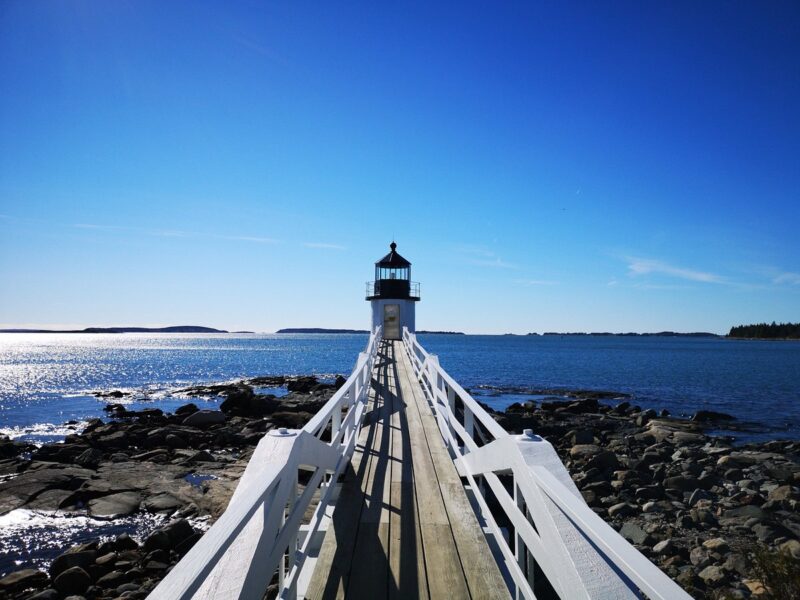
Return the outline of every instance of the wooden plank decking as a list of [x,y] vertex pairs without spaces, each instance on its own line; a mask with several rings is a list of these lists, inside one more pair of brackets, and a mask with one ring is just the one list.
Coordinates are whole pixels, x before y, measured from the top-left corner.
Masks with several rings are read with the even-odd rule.
[[507,589],[442,440],[434,417],[400,342],[383,341],[373,375],[370,406],[349,470],[345,475],[333,518],[325,537],[306,597],[312,599],[335,598],[508,598]]

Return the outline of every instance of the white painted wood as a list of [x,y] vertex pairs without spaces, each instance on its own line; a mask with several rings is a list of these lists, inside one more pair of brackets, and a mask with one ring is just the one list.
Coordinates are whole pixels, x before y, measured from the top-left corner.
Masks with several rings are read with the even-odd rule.
[[[359,355],[355,368],[346,382],[301,431],[290,430],[283,435],[271,430],[259,443],[225,512],[201,539],[148,596],[155,600],[261,598],[277,569],[282,586],[281,598],[295,598],[298,593],[298,573],[302,570],[312,540],[325,518],[326,510],[335,490],[335,485],[325,485],[326,473],[334,483],[352,455],[363,420],[371,375],[382,331],[378,328],[370,337],[366,350]],[[319,504],[306,530],[302,545],[298,549],[298,534],[302,519],[317,489],[322,489]],[[297,474],[300,467],[315,470],[302,494],[297,495]],[[332,429],[332,440],[328,444],[319,439],[330,422]],[[343,420],[341,416],[344,407],[349,410]]]
[[[489,510],[484,497],[488,485],[515,530],[516,539],[527,549],[528,558],[535,560],[560,596],[566,598],[636,598],[641,590],[653,599],[688,599],[689,595],[601,519],[587,506],[552,446],[536,435],[511,436],[439,365],[438,358],[426,352],[412,332],[404,331],[403,342],[413,368],[435,412],[443,439],[455,461],[459,474],[467,478],[487,528],[491,531],[503,554],[506,567],[516,587],[509,591],[517,597],[534,598],[532,583],[525,578],[526,559],[519,550],[513,552]],[[497,474],[513,475],[515,496],[509,495]],[[452,393],[460,399],[464,407],[462,423],[458,418]]]

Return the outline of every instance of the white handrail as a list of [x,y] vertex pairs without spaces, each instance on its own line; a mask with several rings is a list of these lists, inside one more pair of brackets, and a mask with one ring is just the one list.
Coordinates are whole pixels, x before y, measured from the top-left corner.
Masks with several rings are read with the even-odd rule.
[[683,590],[588,507],[551,445],[528,430],[521,436],[510,436],[440,365],[436,356],[428,353],[419,343],[415,335],[403,328],[404,347],[436,417],[442,437],[462,477],[466,478],[479,508],[478,515],[485,523],[503,557],[511,594],[518,598],[534,599],[534,577],[544,577],[561,598],[636,598],[643,592],[649,598],[666,600],[691,598]]
[[[366,349],[358,357],[355,368],[345,383],[310,421],[300,430],[272,430],[260,441],[225,512],[147,597],[154,600],[187,600],[191,598],[261,598],[277,570],[282,598],[296,598],[299,574],[309,554],[310,545],[323,520],[338,478],[350,460],[364,417],[382,330],[379,326],[370,336]],[[304,541],[298,540],[301,521],[317,490],[321,491],[319,502],[307,528]],[[298,494],[298,469],[310,470],[312,474],[302,493]],[[323,439],[330,425],[330,442]]]

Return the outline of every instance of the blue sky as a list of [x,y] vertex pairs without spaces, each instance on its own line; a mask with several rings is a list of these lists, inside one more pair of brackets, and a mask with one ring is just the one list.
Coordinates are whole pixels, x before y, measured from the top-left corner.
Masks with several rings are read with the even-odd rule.
[[367,327],[364,283],[393,236],[423,286],[417,326],[470,332],[707,330],[721,332],[740,322],[800,320],[800,7],[795,3],[525,3],[515,4],[179,2],[34,2],[10,0],[0,7],[0,324],[50,326],[199,324],[265,332],[288,326]]

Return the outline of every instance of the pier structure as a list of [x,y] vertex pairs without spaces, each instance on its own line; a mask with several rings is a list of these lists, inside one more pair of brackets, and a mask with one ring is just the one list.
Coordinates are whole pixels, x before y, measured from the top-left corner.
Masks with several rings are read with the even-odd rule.
[[[409,298],[371,298],[373,326],[367,345],[346,382],[302,430],[280,429],[268,432],[257,446],[226,511],[150,594],[152,600],[298,598],[427,598],[622,599],[626,598],[689,599],[683,590],[588,507],[550,443],[531,431],[511,436],[440,365],[437,356],[427,352],[413,333],[413,301],[409,282]],[[385,336],[386,317],[399,317],[400,339]],[[411,313],[384,311],[389,299],[411,303]],[[410,281],[410,270],[384,280],[376,262],[376,281]]]

